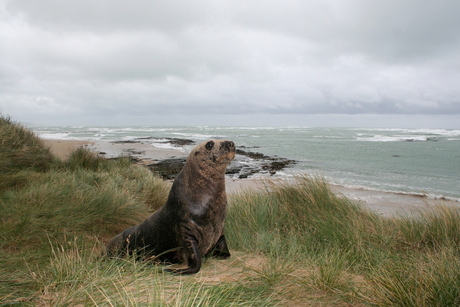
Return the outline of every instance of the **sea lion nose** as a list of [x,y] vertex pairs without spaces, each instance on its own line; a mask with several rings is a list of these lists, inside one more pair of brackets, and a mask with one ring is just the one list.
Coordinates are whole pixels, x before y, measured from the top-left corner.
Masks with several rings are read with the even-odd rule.
[[234,142],[230,141],[224,141],[221,146],[226,149],[230,151],[234,150],[235,147]]

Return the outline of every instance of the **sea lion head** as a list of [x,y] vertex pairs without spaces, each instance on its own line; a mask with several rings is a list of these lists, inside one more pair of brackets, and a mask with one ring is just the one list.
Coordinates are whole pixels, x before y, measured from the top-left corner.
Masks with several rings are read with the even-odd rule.
[[226,166],[232,161],[235,156],[235,146],[233,142],[228,140],[208,140],[196,146],[192,151],[189,156],[188,160],[193,161],[194,164],[198,164],[199,168],[204,169],[214,169],[217,171],[221,171],[225,170]]

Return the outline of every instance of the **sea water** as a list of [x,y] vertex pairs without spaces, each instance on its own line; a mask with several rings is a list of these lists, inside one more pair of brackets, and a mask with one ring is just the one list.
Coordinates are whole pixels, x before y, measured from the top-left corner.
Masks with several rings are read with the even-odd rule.
[[[434,198],[443,197],[460,200],[460,130],[432,129],[385,129],[339,128],[273,127],[31,127],[43,137],[50,139],[89,140],[130,140],[138,138],[155,137],[150,140],[153,146],[164,147],[171,146],[161,138],[180,138],[191,139],[198,142],[213,138],[232,140],[246,151],[253,151],[299,161],[294,166],[283,171],[275,176],[294,176],[298,174],[320,175],[332,183],[349,187],[412,194],[426,195]],[[191,146],[182,148],[186,152],[191,151]]]

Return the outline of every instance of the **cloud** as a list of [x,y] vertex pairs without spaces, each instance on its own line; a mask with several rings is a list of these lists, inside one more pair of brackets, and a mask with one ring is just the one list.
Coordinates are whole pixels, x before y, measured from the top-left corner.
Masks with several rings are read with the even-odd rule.
[[378,3],[361,0],[349,1],[309,1],[291,0],[280,2],[254,1],[130,1],[34,1],[0,1],[0,111],[28,120],[39,117],[51,122],[66,118],[73,119],[133,116],[212,115],[281,114],[440,114],[460,114],[460,35],[459,2],[451,0],[439,2],[423,1],[387,1]]

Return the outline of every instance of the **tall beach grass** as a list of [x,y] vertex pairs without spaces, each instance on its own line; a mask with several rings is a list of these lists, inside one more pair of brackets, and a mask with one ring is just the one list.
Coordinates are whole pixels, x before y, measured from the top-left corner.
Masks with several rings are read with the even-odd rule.
[[320,296],[320,301],[330,304],[348,303],[383,306],[457,306],[460,302],[460,241],[460,212],[458,208],[447,207],[441,204],[429,210],[421,211],[417,214],[385,218],[346,199],[333,193],[324,179],[306,176],[298,178],[297,182],[268,186],[266,191],[246,193],[232,197],[227,219],[226,234],[233,247],[248,252],[257,252],[276,259],[269,259],[270,263],[276,262],[278,266],[272,266],[269,275],[266,269],[260,272],[261,277],[272,282],[275,276],[278,280],[290,281],[296,289],[304,288],[307,294],[302,300],[318,298],[318,292],[327,294]]

